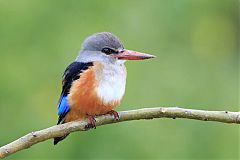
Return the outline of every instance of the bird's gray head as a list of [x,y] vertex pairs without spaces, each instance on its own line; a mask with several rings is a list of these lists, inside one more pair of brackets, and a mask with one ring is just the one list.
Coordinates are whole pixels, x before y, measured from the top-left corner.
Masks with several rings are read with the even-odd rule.
[[118,37],[111,33],[107,32],[99,32],[101,33],[96,33],[86,38],[82,45],[82,47],[79,54],[77,58],[77,61],[84,62],[96,61],[109,62],[114,62],[118,59],[111,56],[112,54],[116,54],[119,52],[123,51],[124,49],[123,45]]
[[101,33],[96,33],[86,38],[82,45],[82,47],[76,61],[81,62],[93,62],[95,61],[107,63],[122,63],[126,60],[139,60],[151,58],[154,58],[154,56],[147,54],[142,53],[129,50],[125,50],[122,43],[121,42],[118,37],[111,33],[107,32],[99,32]]

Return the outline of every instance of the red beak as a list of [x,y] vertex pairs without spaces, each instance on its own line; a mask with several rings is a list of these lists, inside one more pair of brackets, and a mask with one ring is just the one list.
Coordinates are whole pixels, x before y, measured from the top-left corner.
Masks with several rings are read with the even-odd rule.
[[155,58],[155,56],[148,54],[138,52],[129,50],[123,50],[122,52],[121,50],[118,54],[114,54],[113,57],[116,58],[123,60],[142,60],[151,58]]

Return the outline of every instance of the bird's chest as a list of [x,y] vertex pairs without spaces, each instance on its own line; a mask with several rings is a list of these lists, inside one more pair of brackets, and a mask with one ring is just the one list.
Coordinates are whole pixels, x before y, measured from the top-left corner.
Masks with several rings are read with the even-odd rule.
[[126,77],[126,73],[125,66],[121,65],[108,65],[106,66],[100,63],[94,63],[94,66],[82,73],[80,79],[75,81],[72,85],[68,98],[68,100],[70,107],[70,112],[67,120],[72,120],[79,119],[87,115],[95,115],[104,114],[110,111],[119,105],[125,91]]
[[96,72],[96,79],[98,83],[96,90],[97,95],[103,102],[107,104],[107,103],[120,102],[125,92],[126,78],[126,70],[124,65],[106,65],[105,67],[104,63]]

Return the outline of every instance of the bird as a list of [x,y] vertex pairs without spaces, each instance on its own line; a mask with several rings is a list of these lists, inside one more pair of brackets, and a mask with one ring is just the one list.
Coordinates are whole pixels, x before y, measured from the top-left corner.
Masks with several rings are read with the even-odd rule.
[[[127,75],[126,68],[124,64],[127,60],[142,60],[152,58],[156,57],[155,56],[148,54],[125,49],[123,44],[117,36],[109,32],[99,32],[91,35],[84,40],[80,51],[76,59],[66,69],[62,77],[62,91],[58,103],[58,120],[57,125],[77,120],[88,119],[89,123],[88,127],[92,128],[96,128],[95,120],[95,116],[100,115],[109,114],[113,116],[115,120],[119,120],[119,114],[114,109],[119,105],[123,98],[125,91],[126,79]],[[61,137],[54,137],[54,144],[55,145],[67,137],[68,134]]]

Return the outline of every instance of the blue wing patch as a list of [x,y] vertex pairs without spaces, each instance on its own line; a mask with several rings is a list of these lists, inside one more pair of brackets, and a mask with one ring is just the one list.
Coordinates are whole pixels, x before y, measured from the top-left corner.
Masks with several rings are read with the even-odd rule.
[[58,115],[61,116],[59,115],[64,115],[69,112],[70,109],[69,106],[67,98],[67,96],[66,96],[62,97],[62,98],[59,104],[58,109]]

